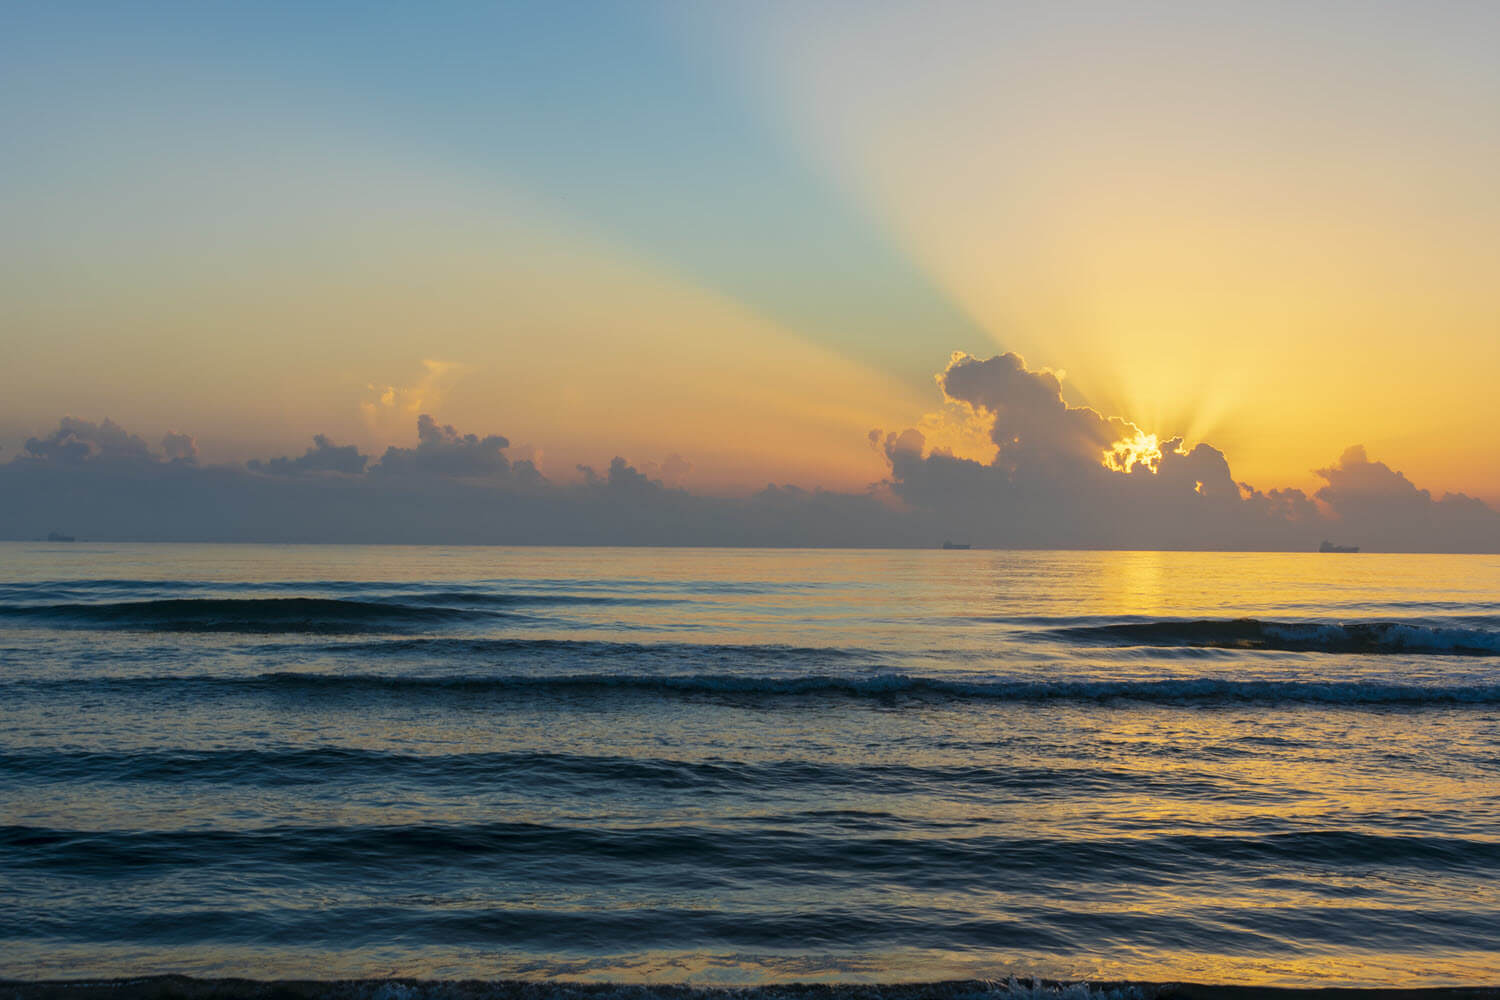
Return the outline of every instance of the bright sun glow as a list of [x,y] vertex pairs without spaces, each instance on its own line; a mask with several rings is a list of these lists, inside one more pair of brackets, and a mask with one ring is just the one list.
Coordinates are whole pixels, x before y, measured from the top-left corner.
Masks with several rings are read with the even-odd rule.
[[1161,447],[1157,435],[1138,431],[1134,437],[1117,442],[1108,450],[1104,452],[1102,461],[1107,468],[1127,474],[1132,472],[1138,467],[1144,468],[1154,474],[1158,471],[1162,455]]

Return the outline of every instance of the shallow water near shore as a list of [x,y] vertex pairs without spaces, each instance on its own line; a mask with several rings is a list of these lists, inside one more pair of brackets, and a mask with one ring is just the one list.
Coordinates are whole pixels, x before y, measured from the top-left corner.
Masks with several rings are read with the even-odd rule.
[[752,985],[1048,978],[1300,985],[1478,986],[1500,980],[1500,559],[1470,556],[106,545],[0,544],[0,976],[29,979],[183,974],[202,977],[512,979]]

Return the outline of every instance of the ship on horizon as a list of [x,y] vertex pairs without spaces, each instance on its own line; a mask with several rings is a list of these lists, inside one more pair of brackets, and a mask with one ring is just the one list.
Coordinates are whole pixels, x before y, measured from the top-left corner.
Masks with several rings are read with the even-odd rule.
[[1337,545],[1325,539],[1318,548],[1319,553],[1358,553],[1360,550],[1358,546],[1351,546]]

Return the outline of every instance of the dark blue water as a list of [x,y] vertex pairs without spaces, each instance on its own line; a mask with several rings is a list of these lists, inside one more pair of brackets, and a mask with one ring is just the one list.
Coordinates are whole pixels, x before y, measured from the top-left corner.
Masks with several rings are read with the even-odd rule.
[[0,545],[0,976],[59,977],[137,975],[529,977],[744,983],[820,980],[883,982],[1040,973],[1057,977],[1235,982],[1427,984],[1493,982],[1500,972],[1500,560],[1489,557],[124,546]]

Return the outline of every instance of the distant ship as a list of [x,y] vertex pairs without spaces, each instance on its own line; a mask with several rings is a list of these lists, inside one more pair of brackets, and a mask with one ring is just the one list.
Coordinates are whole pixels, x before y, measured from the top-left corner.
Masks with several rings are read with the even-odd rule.
[[942,545],[942,550],[967,550],[971,548],[970,543],[958,543],[945,540]]
[[1359,546],[1348,546],[1336,545],[1324,539],[1318,550],[1321,553],[1356,553],[1360,551]]
[[48,534],[46,541],[51,542],[73,542],[77,540],[74,536],[68,535],[53,531]]

